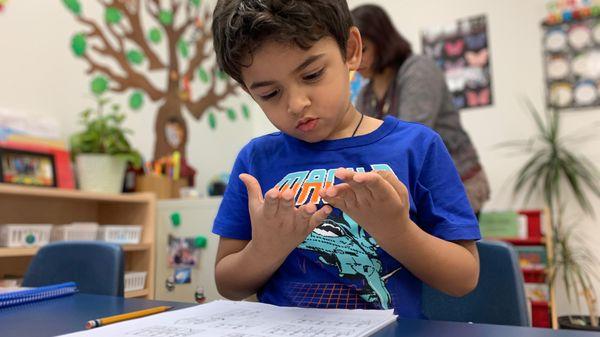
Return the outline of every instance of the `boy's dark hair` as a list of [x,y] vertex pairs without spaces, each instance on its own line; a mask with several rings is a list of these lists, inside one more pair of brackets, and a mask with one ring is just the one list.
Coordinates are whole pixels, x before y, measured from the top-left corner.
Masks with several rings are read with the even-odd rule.
[[384,10],[384,9],[376,5],[362,5],[352,10],[351,13],[354,23],[358,28],[363,39],[367,39],[371,41],[375,48],[375,60],[373,66],[374,73],[381,73],[385,69],[389,67],[398,68],[413,53],[410,44],[395,28],[389,17]]
[[308,49],[324,36],[330,36],[335,39],[344,59],[346,54],[346,47],[352,22],[349,9],[346,0],[218,0],[214,11],[212,27],[214,48],[218,65],[235,80],[244,86],[241,74],[241,68],[252,65],[253,53],[267,40],[283,43],[293,43],[303,49]]

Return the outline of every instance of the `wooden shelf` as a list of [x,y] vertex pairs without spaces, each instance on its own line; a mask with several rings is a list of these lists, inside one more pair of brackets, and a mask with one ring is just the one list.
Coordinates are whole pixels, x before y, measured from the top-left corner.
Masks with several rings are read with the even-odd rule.
[[33,197],[57,198],[82,200],[99,201],[126,203],[141,203],[146,202],[154,196],[150,193],[113,194],[86,192],[76,190],[53,188],[27,186],[23,186],[11,184],[0,183],[0,194],[6,194],[18,196]]
[[125,292],[124,297],[126,298],[145,297],[149,295],[150,293],[149,289],[146,288],[141,290]]
[[[2,247],[0,250],[0,257],[21,257],[34,256],[40,248],[38,247],[14,248]],[[125,252],[134,251],[143,251],[151,249],[152,245],[148,243],[143,243],[139,244],[132,244],[122,245],[122,247]]]
[[2,247],[4,248],[0,248],[0,257],[23,257],[32,256],[36,254],[39,248],[38,247],[24,248],[14,248]]
[[[77,222],[93,222],[102,225],[137,225],[143,228],[139,244],[129,244],[123,245],[125,270],[147,271],[146,289],[139,291],[128,293],[127,297],[143,297],[152,299],[154,295],[154,268],[155,216],[156,202],[155,195],[151,193],[138,193],[116,194],[95,193],[64,189],[37,187],[0,183],[0,224],[46,224],[59,225]],[[0,278],[5,275],[16,276],[23,276],[26,272],[28,265],[39,249],[38,247],[18,248],[10,248],[0,247]]]
[[132,244],[122,245],[122,247],[125,252],[132,251],[143,251],[148,250],[152,248],[152,244],[148,243],[141,243],[139,244]]

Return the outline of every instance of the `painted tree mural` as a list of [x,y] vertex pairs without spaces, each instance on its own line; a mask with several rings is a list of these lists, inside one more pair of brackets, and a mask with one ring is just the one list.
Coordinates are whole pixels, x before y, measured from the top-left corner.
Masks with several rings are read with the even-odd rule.
[[[156,136],[154,158],[159,158],[178,150],[185,158],[188,130],[183,114],[185,109],[196,121],[207,114],[209,126],[214,129],[217,123],[216,112],[223,112],[231,120],[236,120],[240,113],[233,108],[224,106],[223,102],[228,96],[237,94],[239,88],[236,83],[219,70],[214,60],[210,24],[211,10],[200,0],[97,0],[104,10],[103,19],[95,20],[84,15],[83,0],[61,0],[74,17],[86,30],[75,34],[71,40],[71,48],[74,54],[88,64],[87,74],[92,75],[91,89],[94,94],[102,95],[105,91],[129,94],[129,106],[135,110],[140,109],[147,98],[160,105],[154,125]],[[248,118],[250,110],[243,104],[239,110],[243,117]],[[155,85],[156,80],[165,82],[162,87]]]

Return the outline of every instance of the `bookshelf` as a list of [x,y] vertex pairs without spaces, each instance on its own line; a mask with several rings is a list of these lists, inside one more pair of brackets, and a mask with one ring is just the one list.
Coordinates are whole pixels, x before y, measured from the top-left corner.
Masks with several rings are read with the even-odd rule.
[[[548,210],[521,210],[516,213],[526,217],[526,237],[486,237],[486,239],[499,240],[512,244],[518,253],[524,280],[527,286],[533,288],[537,285],[546,285],[548,294],[547,300],[530,299],[531,318],[532,326],[537,327],[558,328],[555,300],[555,290],[549,282],[547,266],[551,263],[553,255],[552,237],[549,214]],[[545,266],[533,266],[524,265],[523,260],[527,261],[526,255],[531,253],[526,250],[529,249],[543,251],[545,259]]]
[[[125,271],[147,271],[145,289],[125,293],[125,298],[138,297],[152,299],[154,292],[154,275],[155,261],[154,257],[155,225],[155,197],[153,193],[110,194],[94,193],[61,189],[23,186],[0,183],[0,224],[17,223],[28,224],[43,223],[57,225],[75,222],[96,222],[100,224],[123,225],[141,225],[143,229],[140,243],[123,245],[125,257]],[[24,275],[31,260],[40,248],[14,248],[0,247],[0,277],[7,275]]]

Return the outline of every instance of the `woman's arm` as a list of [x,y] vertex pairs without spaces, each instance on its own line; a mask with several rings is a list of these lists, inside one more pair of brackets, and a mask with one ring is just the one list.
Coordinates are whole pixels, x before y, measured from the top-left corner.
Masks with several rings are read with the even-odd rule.
[[395,81],[398,81],[396,89],[397,111],[393,112],[401,120],[421,123],[432,128],[442,107],[443,101],[448,92],[443,73],[437,67],[434,62],[424,57],[419,56],[414,60],[408,59],[407,62],[411,62]]

